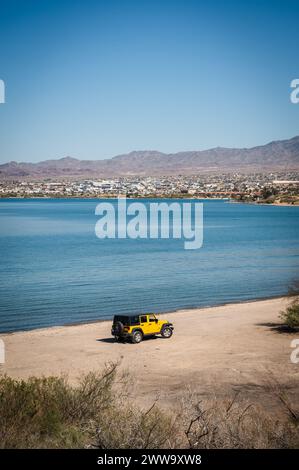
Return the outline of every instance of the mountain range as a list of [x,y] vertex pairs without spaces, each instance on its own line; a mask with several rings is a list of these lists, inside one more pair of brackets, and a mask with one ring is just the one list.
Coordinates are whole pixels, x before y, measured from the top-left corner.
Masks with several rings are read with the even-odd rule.
[[142,176],[151,176],[189,174],[195,174],[203,172],[259,171],[288,170],[299,169],[299,135],[289,140],[274,141],[265,145],[249,148],[230,148],[218,147],[201,151],[186,151],[168,154],[157,151],[148,150],[142,151],[133,151],[129,153],[116,156],[110,159],[98,160],[80,160],[70,157],[65,157],[55,160],[47,160],[36,163],[17,162],[13,161],[0,165],[0,179],[35,179],[56,177],[73,178],[82,177],[91,178],[127,176],[137,175]]

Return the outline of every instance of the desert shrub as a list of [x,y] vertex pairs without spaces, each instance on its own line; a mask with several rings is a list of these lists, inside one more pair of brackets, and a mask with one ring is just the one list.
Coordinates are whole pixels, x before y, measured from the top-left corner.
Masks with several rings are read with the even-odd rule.
[[295,279],[292,283],[289,288],[288,294],[289,298],[289,304],[285,311],[280,313],[280,317],[286,325],[290,328],[299,328],[299,281]]
[[70,403],[72,403],[72,393],[71,389],[63,378],[50,377],[48,378],[31,378],[27,381],[22,380],[18,381],[5,376],[0,379],[0,448],[57,447],[61,446],[72,447],[82,444],[82,436],[75,423],[70,418]]
[[6,376],[0,377],[0,448],[78,448],[87,447],[110,448],[150,448],[161,447],[174,436],[174,421],[155,406],[146,411],[141,410],[127,397],[128,376],[117,374],[117,364],[109,364],[102,373],[90,373],[82,377],[77,386],[71,386],[64,377],[29,378],[28,380],[16,380]]
[[100,425],[97,428],[94,443],[94,447],[103,449],[107,448],[148,449],[175,448],[180,444],[177,438],[178,433],[177,426],[178,424],[175,418],[155,406],[146,410],[142,410],[135,406],[130,407],[128,404],[122,409],[114,408],[111,412],[103,414]]
[[90,373],[83,377],[77,387],[71,387],[64,377],[48,377],[40,378],[32,377],[27,380],[15,380],[6,376],[0,378],[0,447],[82,447],[89,441],[89,421],[99,416],[101,412],[113,405],[113,385],[115,377],[115,366],[110,365],[101,373]]
[[270,416],[260,406],[233,399],[213,399],[215,400],[198,401],[193,407],[185,416],[185,433],[189,448],[207,449],[228,448],[240,449],[261,448],[299,448],[298,420],[290,419],[285,419],[281,420]]
[[287,326],[294,329],[299,327],[299,281],[294,281],[289,289],[289,295],[290,301],[288,306],[284,311],[280,313],[280,317]]
[[297,300],[295,301],[294,301],[287,307],[285,311],[280,314],[280,316],[285,324],[291,328],[295,328],[294,329],[299,327],[299,301]]

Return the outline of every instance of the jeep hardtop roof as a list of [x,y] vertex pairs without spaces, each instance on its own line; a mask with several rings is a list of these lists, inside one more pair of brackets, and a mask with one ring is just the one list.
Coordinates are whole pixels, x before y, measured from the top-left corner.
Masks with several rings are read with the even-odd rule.
[[114,315],[113,322],[114,323],[118,322],[118,321],[126,325],[130,325],[137,324],[140,322],[139,319],[140,316],[145,315],[155,315],[151,313],[139,313],[141,314],[129,315]]

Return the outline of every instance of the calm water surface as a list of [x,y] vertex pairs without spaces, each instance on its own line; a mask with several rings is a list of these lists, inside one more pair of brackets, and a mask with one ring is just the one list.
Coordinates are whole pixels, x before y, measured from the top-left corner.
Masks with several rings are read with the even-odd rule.
[[116,240],[100,240],[96,238],[94,228],[98,218],[94,213],[98,200],[75,199],[41,200],[1,199],[0,207],[0,331],[20,330],[109,318],[115,314],[144,312],[149,311],[159,312],[281,295],[286,293],[290,282],[299,277],[299,207],[282,207],[233,204],[223,201],[204,201],[204,244],[200,250],[184,250],[182,240]]

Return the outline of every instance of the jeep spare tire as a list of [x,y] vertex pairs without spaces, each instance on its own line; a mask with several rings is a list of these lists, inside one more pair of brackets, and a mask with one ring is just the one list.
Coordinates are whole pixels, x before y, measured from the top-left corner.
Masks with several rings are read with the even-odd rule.
[[115,336],[121,336],[123,332],[124,326],[120,321],[117,321],[114,326],[114,330]]

